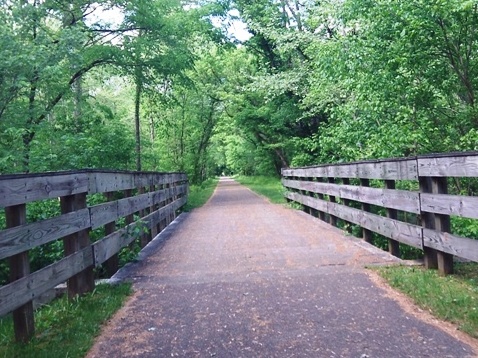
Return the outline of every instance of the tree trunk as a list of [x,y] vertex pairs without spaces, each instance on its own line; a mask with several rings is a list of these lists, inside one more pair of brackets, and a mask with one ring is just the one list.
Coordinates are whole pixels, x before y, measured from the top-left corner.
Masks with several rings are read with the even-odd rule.
[[81,120],[80,118],[82,114],[82,107],[81,109],[83,91],[82,90],[82,76],[79,76],[76,80],[73,85],[74,93],[74,111],[73,115],[74,121],[74,125],[76,133],[80,133],[81,131]]
[[136,143],[135,147],[136,157],[136,171],[142,171],[141,154],[141,144],[140,121],[140,106],[141,98],[143,87],[143,70],[141,64],[141,47],[139,43],[139,39],[141,38],[142,34],[141,29],[138,35],[138,42],[136,52],[135,83],[136,87],[135,94],[135,112],[134,116],[135,126],[135,139]]
[[141,147],[140,124],[140,103],[142,90],[141,69],[138,68],[136,76],[136,80],[135,103],[135,131],[136,147],[135,145],[136,153],[136,171],[142,171],[141,158]]

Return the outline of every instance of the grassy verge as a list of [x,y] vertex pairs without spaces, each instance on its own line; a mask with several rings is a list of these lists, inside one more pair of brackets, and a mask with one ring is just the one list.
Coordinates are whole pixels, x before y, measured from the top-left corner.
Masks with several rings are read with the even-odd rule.
[[36,333],[34,338],[27,344],[19,344],[14,342],[13,324],[10,316],[0,319],[0,357],[44,358],[84,357],[93,344],[95,338],[99,333],[101,324],[111,317],[113,313],[121,307],[127,296],[131,294],[131,285],[126,283],[118,285],[98,285],[94,292],[70,302],[65,296],[35,311],[35,323]]
[[239,176],[234,179],[246,186],[252,190],[268,198],[271,202],[281,204],[287,203],[284,197],[284,189],[281,183],[280,178],[276,177],[262,177],[264,176],[253,177]]
[[412,298],[418,306],[429,311],[437,317],[451,322],[455,324],[463,331],[478,339],[478,263],[455,264],[455,274],[446,277],[442,277],[434,270],[427,270],[421,267],[406,267],[402,266],[378,268],[379,274],[386,279],[391,286],[398,289]]
[[212,178],[214,179],[209,179],[205,181],[199,185],[191,185],[189,189],[188,201],[184,208],[185,211],[189,211],[195,208],[197,208],[205,204],[210,197],[213,193],[217,185],[219,178]]

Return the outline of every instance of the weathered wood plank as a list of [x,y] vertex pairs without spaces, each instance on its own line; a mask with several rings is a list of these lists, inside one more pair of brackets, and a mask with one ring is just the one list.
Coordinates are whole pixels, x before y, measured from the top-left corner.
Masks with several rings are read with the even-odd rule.
[[[143,188],[148,187],[153,184],[153,176],[145,173],[137,173],[139,174],[135,174],[134,178],[135,186],[136,187],[138,188],[143,187]],[[166,176],[168,174],[165,174],[165,178]]]
[[285,194],[287,198],[316,209],[322,211],[326,212],[332,215],[347,221],[361,226],[369,230],[414,247],[422,248],[421,227],[395,220],[387,218],[357,209],[345,206],[337,203],[329,202],[296,193],[289,192]]
[[108,223],[116,220],[121,217],[118,206],[118,201],[111,201],[113,202],[108,202],[96,205],[89,208],[91,219],[91,228],[95,229]]
[[462,156],[454,156],[432,157],[418,158],[418,171],[420,176],[431,177],[478,177],[478,153]]
[[423,211],[440,214],[457,216],[478,219],[478,197],[472,197],[456,195],[434,194],[423,193],[421,196],[421,206]]
[[399,160],[383,161],[367,163],[360,163],[358,166],[358,177],[368,179],[397,180],[417,180],[418,176],[417,167],[417,163],[415,159],[409,159],[405,160]]
[[137,238],[132,234],[135,227],[141,222],[145,224],[150,228],[158,223],[169,215],[173,211],[178,209],[185,204],[186,200],[184,197],[172,203],[165,206],[145,216],[139,220],[111,234],[96,242],[92,245],[94,254],[95,265],[99,266],[119,251]]
[[291,177],[292,175],[293,169],[288,169],[282,168],[281,171],[281,176],[284,177]]
[[287,169],[283,170],[283,175],[287,177],[321,177],[344,178],[357,178],[372,179],[395,180],[417,180],[418,176],[417,167],[417,161],[414,159],[406,159],[404,160],[397,160],[369,162],[356,162],[338,165],[329,165],[317,167]]
[[103,263],[121,250],[121,249],[129,244],[137,238],[132,233],[137,223],[138,222],[134,222],[126,227],[106,236],[92,244],[94,259],[94,263],[97,267]]
[[347,185],[291,180],[283,179],[283,185],[286,187],[301,190],[305,190],[317,193],[324,194],[350,200],[376,205],[388,208],[400,210],[418,214],[420,212],[419,199],[419,194],[415,192],[400,190],[373,188],[362,186]]
[[187,191],[187,186],[186,184],[182,184],[180,185],[175,187],[163,189],[152,192],[151,191],[152,198],[151,200],[153,205],[160,204],[172,199],[176,196],[185,194]]
[[423,230],[423,236],[424,246],[448,253],[460,257],[478,262],[478,240],[460,237],[447,233],[425,228]]
[[90,216],[87,208],[38,222],[23,225],[1,231],[0,250],[0,259],[2,259],[47,243],[90,227]]
[[328,203],[328,212],[347,221],[363,226],[362,227],[380,234],[384,236],[417,248],[422,248],[422,244],[421,227],[396,220],[391,219],[370,213],[357,209],[334,203]]
[[327,212],[327,205],[328,201],[323,200],[319,199],[293,192],[286,192],[285,197],[289,199],[297,202],[304,205],[323,212]]
[[0,316],[7,314],[16,308],[30,301],[34,298],[39,296],[43,293],[59,284],[64,282],[69,278],[82,271],[93,264],[93,258],[91,246],[84,249],[64,258],[61,260],[46,267],[10,284],[0,287]]
[[347,163],[347,164],[327,166],[327,175],[328,177],[339,178],[358,178],[359,168],[359,167],[364,164],[352,163]]
[[102,193],[109,192],[132,189],[135,188],[134,174],[130,173],[124,173],[114,172],[110,173],[106,172],[95,172],[90,174],[90,194],[97,193]]
[[173,191],[168,188],[169,189],[162,189],[151,193],[152,197],[152,204],[159,204],[163,203],[168,200],[173,196]]
[[119,217],[123,217],[135,212],[140,211],[150,206],[151,206],[151,197],[150,193],[146,193],[135,196],[127,198],[121,199],[117,201],[118,205],[118,213]]
[[0,207],[4,207],[27,203],[34,201],[87,192],[89,180],[87,174],[83,173],[76,173],[74,174],[46,175],[44,176],[32,175],[28,175],[17,178],[16,177],[3,179],[0,175]]
[[306,174],[308,170],[308,168],[293,168],[295,169],[290,169],[284,170],[285,176],[290,177],[308,177],[308,175]]

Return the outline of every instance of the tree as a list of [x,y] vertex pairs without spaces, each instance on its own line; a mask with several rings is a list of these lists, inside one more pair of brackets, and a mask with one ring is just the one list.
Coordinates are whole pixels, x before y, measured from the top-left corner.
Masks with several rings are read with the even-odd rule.
[[0,92],[3,94],[0,99],[0,119],[3,129],[21,136],[22,148],[22,158],[15,158],[13,165],[17,169],[28,173],[30,165],[30,148],[38,128],[50,114],[54,108],[65,96],[70,95],[72,86],[86,73],[97,66],[112,62],[114,52],[111,44],[103,43],[101,34],[106,30],[94,24],[87,26],[84,20],[94,11],[96,4],[80,1],[68,4],[36,0],[31,2],[17,1],[0,3],[0,10],[3,26],[8,31],[2,32],[2,77],[0,81]]
[[398,2],[384,0],[375,2],[357,1],[336,2],[331,1],[316,9],[312,17],[318,18],[322,16],[321,11],[327,13],[328,23],[322,24],[322,38],[317,39],[307,52],[313,63],[311,87],[304,102],[311,110],[328,110],[331,121],[323,126],[318,137],[322,148],[322,160],[348,160],[377,157],[400,156],[441,151],[472,149],[466,142],[470,135],[475,136],[474,125],[475,111],[472,98],[475,86],[472,73],[476,70],[473,57],[469,55],[476,50],[476,40],[473,34],[476,27],[476,6],[468,2],[455,1],[449,2],[442,1]]

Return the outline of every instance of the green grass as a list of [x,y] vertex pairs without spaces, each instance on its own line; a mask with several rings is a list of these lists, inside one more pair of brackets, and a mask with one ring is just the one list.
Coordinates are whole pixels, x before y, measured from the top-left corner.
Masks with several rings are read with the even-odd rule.
[[281,183],[280,178],[276,177],[269,177],[259,176],[253,177],[239,176],[234,178],[236,180],[240,183],[246,186],[255,192],[266,197],[273,203],[282,204],[286,203],[284,196],[284,189]]
[[84,357],[93,344],[95,337],[99,334],[101,325],[116,312],[131,293],[131,284],[124,283],[117,285],[98,285],[93,292],[71,301],[63,297],[44,306],[35,312],[35,337],[27,344],[19,344],[14,342],[13,324],[10,316],[0,319],[0,358],[22,357],[20,358],[57,358],[65,358]]
[[187,204],[185,205],[184,210],[187,211],[200,207],[206,203],[213,193],[217,185],[219,178],[213,178],[205,181],[199,185],[191,185],[189,188],[189,192]]
[[455,264],[455,274],[445,277],[439,276],[436,270],[427,270],[422,267],[413,267],[397,266],[378,268],[378,273],[387,280],[390,285],[411,297],[417,305],[426,310],[430,311],[433,315],[437,317],[455,324],[463,331],[478,339],[478,263]]

